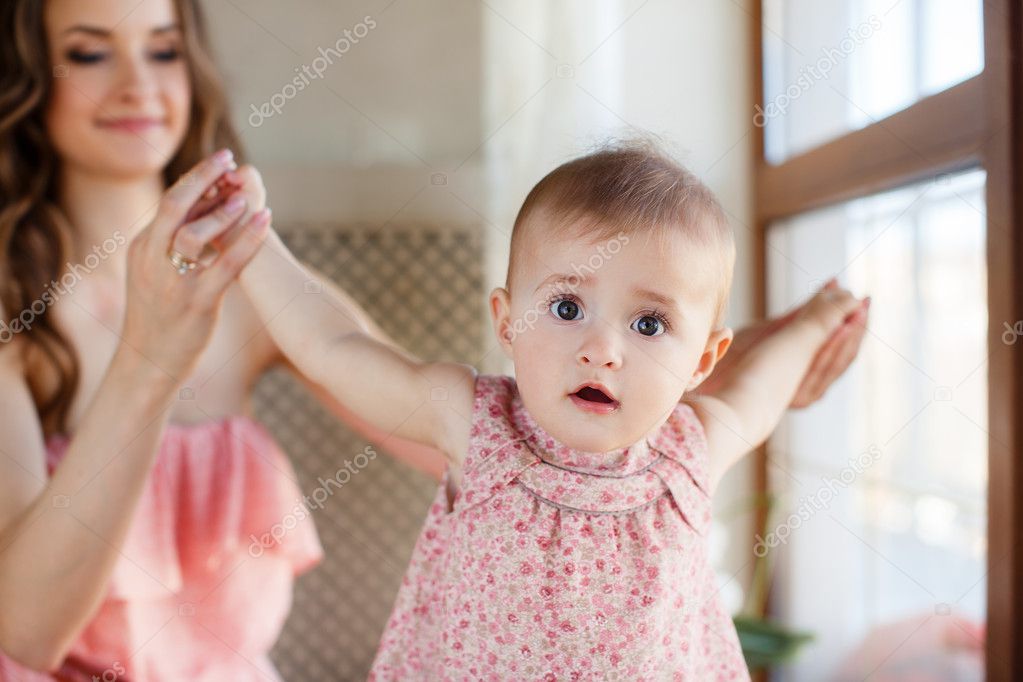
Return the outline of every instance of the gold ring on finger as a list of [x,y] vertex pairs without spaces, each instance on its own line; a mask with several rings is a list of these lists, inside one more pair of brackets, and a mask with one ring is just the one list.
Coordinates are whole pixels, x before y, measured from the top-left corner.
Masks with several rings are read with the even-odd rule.
[[177,251],[172,249],[168,255],[169,260],[175,268],[179,275],[185,275],[190,271],[196,269],[199,265],[199,261],[191,259]]

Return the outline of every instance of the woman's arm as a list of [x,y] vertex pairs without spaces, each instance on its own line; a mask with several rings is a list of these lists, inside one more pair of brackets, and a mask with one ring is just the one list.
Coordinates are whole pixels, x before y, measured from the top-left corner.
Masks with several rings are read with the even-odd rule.
[[0,605],[0,649],[24,665],[37,670],[54,670],[100,603],[148,475],[175,390],[167,375],[127,349],[116,356],[69,444],[66,456],[51,478],[47,478],[44,443],[37,413],[18,357],[20,348],[10,345],[0,350],[0,431],[5,435],[0,466]]
[[[0,649],[29,668],[55,670],[101,601],[153,461],[169,409],[181,380],[189,376],[212,334],[226,289],[259,247],[268,225],[257,220],[244,222],[237,215],[219,211],[183,225],[189,208],[232,163],[223,153],[201,163],[165,193],[155,219],[131,243],[128,249],[128,287],[122,341],[70,441],[65,457],[49,479],[45,463],[45,443],[28,382],[21,337],[0,345],[0,431],[4,436],[0,460]],[[179,276],[167,257],[170,247],[196,257],[213,238],[227,234],[221,255],[207,267]]]
[[692,403],[704,426],[711,455],[711,489],[737,460],[766,440],[788,407],[816,353],[839,327],[853,316],[862,304],[848,292],[830,286],[818,293],[802,310],[800,314],[775,333],[765,337],[747,351],[711,395],[702,394]]

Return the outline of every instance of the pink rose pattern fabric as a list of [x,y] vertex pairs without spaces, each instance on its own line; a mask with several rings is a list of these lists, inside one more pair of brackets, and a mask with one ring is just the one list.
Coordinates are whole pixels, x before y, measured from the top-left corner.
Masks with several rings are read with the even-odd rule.
[[463,482],[448,511],[447,480],[440,486],[418,541],[371,671],[370,680],[684,680],[689,681],[750,680],[733,623],[720,602],[708,552],[707,534],[710,526],[706,440],[691,406],[679,403],[663,427],[641,443],[609,453],[587,453],[569,449],[544,432],[524,408],[513,378],[483,375],[477,379],[470,446],[465,458]]

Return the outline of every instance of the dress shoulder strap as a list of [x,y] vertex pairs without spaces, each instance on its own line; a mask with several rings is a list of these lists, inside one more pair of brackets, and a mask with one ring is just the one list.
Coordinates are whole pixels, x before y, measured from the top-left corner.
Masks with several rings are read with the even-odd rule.
[[496,492],[513,481],[521,471],[539,461],[524,444],[522,437],[515,429],[511,417],[511,405],[517,391],[513,377],[492,375],[478,375],[476,381],[468,449],[464,460],[462,482],[453,504],[453,512],[458,512],[489,499]]

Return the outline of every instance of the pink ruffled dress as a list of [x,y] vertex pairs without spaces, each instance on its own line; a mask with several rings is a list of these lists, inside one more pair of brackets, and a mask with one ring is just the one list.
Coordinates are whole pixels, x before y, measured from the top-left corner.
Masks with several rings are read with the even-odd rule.
[[[279,635],[291,605],[293,578],[322,559],[322,551],[311,517],[300,509],[301,497],[290,462],[268,431],[257,420],[241,415],[196,425],[169,424],[101,606],[74,644],[64,674],[69,679],[128,679],[134,681],[236,681],[281,679],[266,655]],[[25,669],[0,654],[0,680],[16,682],[54,679]],[[47,465],[51,474],[66,453],[68,437],[57,435],[47,440]]]
[[569,449],[542,430],[523,406],[513,378],[481,375],[477,380],[470,442],[464,465],[463,481],[448,513],[446,487],[441,485],[415,548],[371,671],[370,680],[683,680],[697,682],[749,679],[734,625],[720,600],[707,549],[711,502],[707,492],[707,448],[702,426],[689,406],[680,403],[663,427],[641,444],[599,455]]

